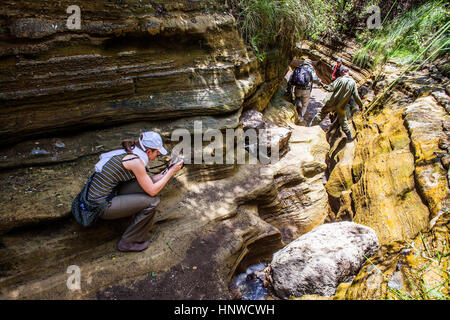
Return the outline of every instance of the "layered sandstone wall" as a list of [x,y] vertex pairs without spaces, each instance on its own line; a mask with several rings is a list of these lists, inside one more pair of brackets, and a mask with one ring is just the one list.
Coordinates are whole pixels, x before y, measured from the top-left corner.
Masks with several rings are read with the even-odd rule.
[[[229,298],[228,282],[235,271],[263,258],[267,259],[286,242],[322,223],[327,215],[327,195],[322,184],[328,145],[320,128],[295,127],[297,114],[294,107],[279,95],[272,99],[287,69],[287,60],[284,53],[274,50],[262,62],[245,46],[226,7],[219,1],[105,1],[79,1],[82,21],[81,30],[68,30],[66,9],[72,1],[44,2],[4,2],[1,16],[0,109],[0,178],[2,207],[0,213],[0,296],[7,299],[30,298],[100,298],[133,297],[139,294],[148,299]],[[222,130],[239,128],[241,113],[246,109],[264,111],[264,118],[293,131],[281,162],[269,168],[258,165],[187,165],[163,190],[149,249],[143,252],[126,254],[117,252],[116,245],[129,220],[100,221],[90,228],[81,228],[70,215],[71,202],[91,174],[100,153],[119,147],[121,140],[127,138],[136,139],[139,132],[149,130],[160,132],[169,150],[174,144],[169,141],[173,129],[187,129],[192,135],[195,121],[202,121],[203,132],[209,128]],[[81,290],[71,291],[66,284],[70,264],[81,268]]]
[[[170,135],[176,129],[186,129],[193,133],[195,121],[201,121],[203,132],[209,128],[222,130],[238,128],[241,113],[244,108],[264,109],[280,82],[287,66],[284,55],[277,51],[269,52],[265,61],[259,61],[243,42],[234,24],[234,18],[221,1],[161,1],[145,2],[137,1],[82,1],[77,4],[81,10],[81,29],[68,30],[66,9],[74,3],[70,1],[46,2],[4,2],[2,10],[0,36],[2,43],[0,51],[0,99],[2,107],[0,111],[0,163],[3,207],[0,211],[0,233],[22,226],[69,216],[70,201],[77,193],[92,169],[92,163],[98,154],[119,147],[121,139],[135,139],[140,132],[150,130],[158,131],[171,148]],[[84,162],[86,157],[91,157],[92,161]]]
[[[377,109],[365,116],[361,113],[354,114],[352,124],[358,135],[354,142],[346,144],[338,127],[334,125],[327,134],[331,147],[328,159],[330,173],[325,187],[330,197],[330,221],[350,220],[370,227],[375,230],[380,241],[380,250],[375,254],[351,283],[342,284],[334,299],[376,299],[415,296],[419,293],[413,286],[420,286],[420,294],[427,294],[425,288],[439,287],[449,276],[439,271],[448,267],[448,258],[437,258],[448,249],[448,240],[450,201],[448,151],[450,117],[448,111],[449,97],[445,90],[448,80],[443,75],[435,74],[433,64],[419,71],[408,73],[398,81],[397,86],[383,98]],[[400,75],[402,68],[388,63],[378,78],[371,78],[373,85],[369,86],[371,100]],[[441,293],[445,295],[445,285]]]
[[284,62],[277,52],[272,52],[263,64],[246,48],[234,25],[234,18],[220,1],[156,1],[152,2],[130,1],[83,1],[77,4],[81,10],[81,29],[68,30],[66,9],[74,3],[67,1],[53,2],[3,1],[0,34],[2,44],[0,51],[0,99],[2,107],[0,111],[0,144],[4,146],[31,138],[68,133],[73,134],[87,128],[96,128],[139,121],[196,116],[216,116],[239,112],[244,102],[251,99],[248,104],[261,110],[265,107],[279,82],[280,72],[284,71]]

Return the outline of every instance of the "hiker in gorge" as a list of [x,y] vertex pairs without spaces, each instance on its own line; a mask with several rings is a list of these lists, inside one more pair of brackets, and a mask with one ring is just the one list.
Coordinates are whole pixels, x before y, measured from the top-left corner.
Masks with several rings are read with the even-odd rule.
[[84,226],[88,226],[98,218],[109,220],[132,216],[131,223],[125,231],[116,248],[120,251],[142,251],[148,247],[150,235],[149,231],[153,224],[155,209],[161,201],[156,196],[163,188],[174,174],[182,168],[184,161],[176,159],[170,166],[160,173],[151,177],[147,174],[146,167],[149,160],[154,160],[161,154],[166,155],[167,151],[163,146],[162,138],[157,132],[149,131],[141,134],[138,141],[124,140],[121,149],[114,150],[100,155],[100,161],[95,164],[95,173],[90,177],[82,190],[72,202],[72,212],[77,222]]
[[336,61],[336,65],[333,67],[332,72],[332,77],[331,75],[332,82],[341,76],[342,76],[342,70],[344,67],[342,63],[342,59],[340,58],[339,57]]
[[347,116],[350,100],[352,96],[362,111],[363,105],[358,93],[356,83],[349,75],[349,69],[346,67],[342,67],[341,72],[342,76],[337,79],[330,85],[325,85],[324,88],[328,91],[334,92],[323,102],[324,105],[311,121],[310,126],[313,126],[318,124],[325,118],[327,114],[334,111],[337,113],[337,117],[342,129],[346,135],[348,141],[353,141],[355,137],[352,134],[347,121]]
[[[292,87],[295,87],[295,105],[299,114],[301,114],[302,119],[303,119],[307,109],[310,99],[311,93],[313,86],[314,81],[323,87],[324,85],[321,80],[317,77],[316,73],[312,65],[312,61],[309,59],[301,59],[303,60],[298,67],[295,68],[290,77],[288,82],[286,95],[290,96],[292,93]],[[301,104],[301,111],[298,110]]]

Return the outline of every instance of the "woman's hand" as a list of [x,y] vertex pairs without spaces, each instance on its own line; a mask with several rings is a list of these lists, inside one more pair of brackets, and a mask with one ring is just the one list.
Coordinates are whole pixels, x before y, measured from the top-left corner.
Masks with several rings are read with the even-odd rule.
[[183,160],[179,160],[179,162],[178,162],[169,169],[172,175],[179,171],[183,166],[184,163]]
[[168,170],[169,173],[163,174],[158,176],[154,181],[146,172],[144,163],[139,159],[135,159],[130,161],[122,163],[127,170],[131,170],[134,174],[139,184],[146,193],[151,196],[156,196],[166,184],[176,171],[180,170],[179,169],[175,171],[173,169],[179,165],[174,166]]

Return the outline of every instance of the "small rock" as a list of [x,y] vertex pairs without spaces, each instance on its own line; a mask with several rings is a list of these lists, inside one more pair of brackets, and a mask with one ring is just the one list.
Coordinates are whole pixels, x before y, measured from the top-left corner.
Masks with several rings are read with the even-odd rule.
[[402,276],[401,272],[397,271],[398,272],[395,272],[392,278],[392,279],[389,280],[387,285],[388,285],[389,288],[396,290],[404,289],[402,282]]
[[264,127],[263,115],[262,113],[252,109],[243,112],[241,117],[241,121],[242,125],[244,131],[248,129],[253,129],[258,130]]

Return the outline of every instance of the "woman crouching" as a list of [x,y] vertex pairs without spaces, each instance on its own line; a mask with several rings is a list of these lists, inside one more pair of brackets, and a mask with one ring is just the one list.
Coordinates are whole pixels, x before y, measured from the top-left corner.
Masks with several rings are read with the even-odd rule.
[[148,247],[150,236],[149,232],[153,224],[155,209],[161,201],[156,196],[162,189],[174,174],[182,168],[184,161],[180,161],[171,167],[152,177],[147,174],[146,169],[149,159],[153,160],[161,154],[166,155],[167,151],[163,146],[162,138],[157,132],[149,131],[141,134],[138,141],[124,140],[122,144],[123,149],[115,150],[100,155],[100,160],[95,166],[95,172],[88,180],[82,191],[77,195],[72,204],[72,212],[77,222],[86,227],[99,218],[109,220],[132,216],[132,222],[125,231],[116,248],[120,251],[142,251]]

